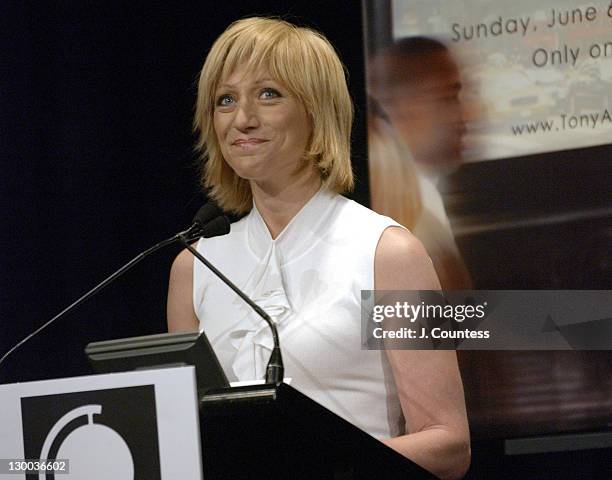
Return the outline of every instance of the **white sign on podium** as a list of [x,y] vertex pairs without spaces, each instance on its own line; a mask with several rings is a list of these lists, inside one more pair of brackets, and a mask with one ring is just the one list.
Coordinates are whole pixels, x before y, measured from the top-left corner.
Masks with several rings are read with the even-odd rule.
[[125,479],[170,480],[179,479],[202,480],[202,470],[198,407],[194,366],[99,375],[0,385],[0,479],[46,479],[51,472],[57,480],[121,480]]

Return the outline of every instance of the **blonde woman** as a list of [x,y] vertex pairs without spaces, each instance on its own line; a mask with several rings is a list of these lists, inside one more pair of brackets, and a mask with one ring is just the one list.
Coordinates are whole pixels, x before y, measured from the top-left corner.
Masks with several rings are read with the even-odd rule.
[[[469,436],[461,381],[454,352],[412,351],[365,351],[360,348],[360,302],[362,289],[439,289],[439,284],[430,260],[419,241],[395,222],[339,195],[353,186],[350,158],[350,135],[353,111],[342,64],[332,46],[321,34],[277,19],[249,18],[234,22],[215,42],[203,66],[199,82],[195,121],[204,163],[203,182],[223,209],[248,215],[232,225],[228,236],[200,240],[196,247],[271,315],[278,327],[287,377],[292,377],[294,387],[442,478],[460,478],[469,464]],[[205,330],[230,380],[262,379],[271,347],[271,337],[267,326],[209,272],[183,251],[174,262],[169,283],[168,330]]]

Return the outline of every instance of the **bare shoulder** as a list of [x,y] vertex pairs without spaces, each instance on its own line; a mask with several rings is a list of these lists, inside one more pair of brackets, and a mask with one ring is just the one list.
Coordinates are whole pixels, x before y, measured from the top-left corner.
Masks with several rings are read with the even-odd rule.
[[174,260],[172,266],[171,273],[171,277],[176,275],[180,276],[189,275],[190,279],[193,274],[193,264],[194,262],[192,253],[188,250],[184,248]]
[[377,245],[375,256],[375,289],[380,290],[436,290],[441,288],[431,260],[422,244],[411,232],[401,227],[392,226],[385,229]]
[[168,290],[167,315],[168,330],[171,332],[197,330],[199,326],[199,322],[195,313],[193,305],[193,255],[186,248],[174,260],[171,269]]

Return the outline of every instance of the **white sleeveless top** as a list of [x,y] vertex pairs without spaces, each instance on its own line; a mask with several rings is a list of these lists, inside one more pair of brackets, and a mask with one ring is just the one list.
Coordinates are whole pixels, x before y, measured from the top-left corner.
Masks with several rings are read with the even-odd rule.
[[[286,376],[292,378],[292,386],[358,427],[378,438],[396,436],[403,433],[403,419],[393,377],[384,351],[361,350],[360,290],[374,290],[374,259],[376,247],[383,231],[397,223],[335,193],[321,189],[301,209],[276,239],[272,240],[269,231],[256,207],[245,217],[232,225],[229,235],[199,241],[197,249],[272,317],[278,328]],[[200,321],[200,329],[205,331],[230,381],[263,379],[272,346],[272,338],[268,325],[199,261],[194,260],[194,309]]]

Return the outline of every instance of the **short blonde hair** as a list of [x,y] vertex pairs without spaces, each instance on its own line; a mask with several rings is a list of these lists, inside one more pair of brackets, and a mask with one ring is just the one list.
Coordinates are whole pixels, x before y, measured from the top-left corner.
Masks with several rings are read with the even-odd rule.
[[353,117],[353,107],[347,86],[344,68],[333,47],[321,33],[274,18],[253,17],[236,21],[229,26],[214,43],[206,59],[200,74],[194,124],[194,129],[199,135],[197,146],[203,160],[202,183],[212,197],[224,210],[239,213],[246,213],[252,208],[252,196],[249,182],[237,176],[224,159],[214,130],[213,119],[217,86],[222,79],[226,78],[240,66],[251,72],[263,68],[276,80],[285,86],[303,105],[311,121],[312,134],[304,156],[317,166],[324,185],[340,193],[351,190],[354,185],[350,159],[350,140]]

